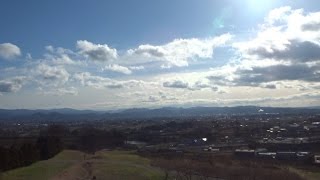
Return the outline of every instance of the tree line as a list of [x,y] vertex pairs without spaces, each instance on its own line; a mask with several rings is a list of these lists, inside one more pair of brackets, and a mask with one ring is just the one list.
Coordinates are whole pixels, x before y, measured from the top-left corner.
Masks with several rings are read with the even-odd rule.
[[[83,127],[73,131],[74,132],[69,132],[68,129],[63,126],[57,125],[51,125],[46,130],[41,132],[34,142],[27,142],[18,144],[14,144],[9,147],[0,147],[0,171],[5,171],[16,168],[31,165],[31,164],[40,160],[46,160],[53,157],[64,149],[67,149],[71,146],[78,150],[83,151],[87,153],[95,153],[95,151],[106,148],[113,148],[122,146],[124,143],[126,138],[122,133],[116,130],[111,130],[107,131],[91,127]],[[70,140],[71,137],[72,142],[66,142],[66,138]]]
[[8,148],[2,147],[0,147],[0,170],[3,171],[14,169],[20,167],[27,166],[37,161],[41,160],[45,160],[50,158],[59,153],[62,149],[62,143],[58,137],[48,136],[41,136],[37,139],[36,143],[28,143],[18,144],[20,145],[15,144]]

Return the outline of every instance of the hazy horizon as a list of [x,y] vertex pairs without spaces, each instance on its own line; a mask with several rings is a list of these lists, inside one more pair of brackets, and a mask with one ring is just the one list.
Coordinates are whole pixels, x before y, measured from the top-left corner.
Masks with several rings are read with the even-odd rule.
[[295,106],[297,107],[289,106],[281,106],[283,107],[277,106],[260,106],[252,105],[248,104],[250,105],[229,106],[168,106],[148,107],[134,107],[128,108],[108,109],[81,109],[65,107],[55,108],[41,108],[29,109],[15,108],[9,109],[5,108],[1,108],[0,110],[18,110],[43,111],[65,110],[67,109],[71,110],[80,111],[87,111],[106,112],[115,112],[128,110],[137,109],[146,109],[150,110],[161,109],[171,108],[180,109],[184,109],[203,108],[228,108],[247,107],[267,108],[288,108],[314,109],[319,109],[320,107],[320,106]]

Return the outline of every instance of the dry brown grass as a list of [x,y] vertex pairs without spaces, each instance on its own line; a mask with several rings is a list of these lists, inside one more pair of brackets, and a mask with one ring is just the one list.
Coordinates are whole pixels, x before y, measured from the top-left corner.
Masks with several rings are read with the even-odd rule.
[[189,158],[191,157],[164,159],[166,158],[156,158],[152,160],[152,165],[159,167],[169,174],[170,174],[171,178],[176,179],[186,180],[191,179],[200,179],[219,178],[231,180],[295,180],[302,180],[303,178],[288,169],[282,168],[276,165],[268,164],[254,161],[244,160],[235,160],[230,156],[226,156],[222,155],[224,156],[219,156],[197,159],[197,157]]

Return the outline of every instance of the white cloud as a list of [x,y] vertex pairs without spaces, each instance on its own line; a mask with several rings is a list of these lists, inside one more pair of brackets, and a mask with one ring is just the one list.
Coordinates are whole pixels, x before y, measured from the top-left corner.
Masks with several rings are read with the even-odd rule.
[[31,54],[29,53],[27,53],[25,57],[25,59],[29,61],[33,59]]
[[235,85],[252,86],[258,86],[268,88],[275,88],[273,85],[265,86],[260,83],[283,81],[292,81],[296,80],[317,82],[320,81],[320,68],[319,64],[320,60],[320,12],[310,13],[305,13],[303,9],[299,9],[295,10],[290,7],[282,7],[277,9],[272,10],[266,18],[264,23],[260,25],[257,35],[254,39],[238,43],[234,43],[234,46],[240,55],[240,61],[234,73],[234,78],[228,83],[234,83]]
[[75,61],[67,54],[45,54],[45,57],[44,62],[45,60],[47,64],[58,65],[77,65],[81,64],[80,61]]
[[292,8],[289,6],[285,6],[283,7],[278,8],[271,10],[273,11],[270,11],[268,15],[265,19],[265,22],[270,25],[271,24],[273,24],[279,21],[280,21],[284,20],[288,18],[288,14],[292,11]]
[[18,76],[20,77],[16,77],[4,80],[0,80],[0,92],[7,92],[5,93],[15,92],[19,91],[22,87],[26,80],[26,77],[22,76]]
[[74,74],[73,78],[75,81],[79,81],[83,86],[87,86],[97,88],[103,88],[108,86],[112,84],[112,79],[98,76],[92,75],[92,74],[88,72],[84,72],[82,73],[78,73]]
[[267,84],[262,84],[261,87],[271,89],[276,89],[277,88],[276,84],[271,84],[265,83]]
[[174,88],[186,89],[189,88],[189,84],[186,82],[184,82],[180,80],[176,80],[174,81],[167,81],[163,83],[163,87]]
[[49,45],[45,47],[46,50],[52,53],[53,52],[55,51],[54,47],[51,45]]
[[4,44],[0,44],[0,58],[7,59],[13,59],[21,55],[21,52],[19,47],[13,44],[9,43],[2,43]]
[[36,67],[35,77],[39,77],[42,79],[38,79],[38,82],[43,85],[52,86],[57,86],[65,84],[69,79],[69,74],[65,69],[63,66],[50,66],[46,64],[42,63]]
[[271,11],[265,20],[264,24],[260,25],[260,28],[256,38],[251,40],[234,44],[234,47],[236,47],[244,57],[254,59],[270,59],[285,60],[303,62],[320,60],[320,29],[316,29],[320,23],[320,12],[312,13],[306,13],[301,9],[293,10],[289,7],[282,7]]
[[149,83],[139,80],[117,80],[99,76],[93,75],[92,74],[88,72],[83,72],[85,73],[78,73],[73,76],[73,79],[76,81],[80,81],[80,83],[84,86],[92,87],[98,89],[106,88],[111,89],[130,88],[142,86],[146,85]]
[[69,49],[66,49],[61,47],[57,47],[57,48],[50,45],[48,46],[47,46],[44,48],[48,51],[44,54],[44,58],[40,61],[47,63],[45,64],[54,65],[59,65],[74,66],[85,65],[85,62],[83,61],[85,58],[81,53],[75,52]]
[[111,71],[120,73],[124,74],[128,74],[127,75],[132,73],[132,72],[129,68],[122,66],[121,66],[117,64],[110,64],[112,65],[108,65],[103,68],[104,71]]
[[98,61],[102,61],[102,62],[115,60],[118,57],[117,50],[113,48],[110,48],[108,45],[104,44],[103,45],[99,44],[95,44],[91,42],[84,40],[81,40],[77,41],[77,47],[80,51],[80,53],[84,55],[91,60]]
[[135,49],[130,49],[126,52],[131,56],[135,56],[147,58],[151,61],[159,60],[163,62],[163,67],[169,67],[176,66],[180,67],[184,66],[188,66],[190,60],[198,58],[203,59],[212,58],[214,49],[219,46],[223,45],[233,37],[229,34],[225,34],[220,36],[204,39],[190,38],[192,39],[176,39],[166,44],[158,46],[154,45],[147,44],[141,45]]
[[[320,78],[320,13],[305,13],[302,9],[296,10],[289,7],[284,7],[272,11],[258,27],[256,35],[252,34],[252,38],[240,35],[241,42],[235,42],[231,48],[228,43],[232,37],[229,33],[217,37],[181,39],[176,39],[164,44],[157,45],[151,44],[138,45],[134,48],[117,50],[105,44],[96,44],[84,40],[77,42],[77,50],[73,51],[59,47],[47,46],[45,54],[40,59],[34,58],[21,66],[0,68],[3,73],[0,77],[6,79],[0,80],[0,91],[3,95],[1,99],[10,98],[7,94],[18,91],[25,86],[26,79],[6,78],[17,76],[28,76],[28,89],[23,94],[32,92],[33,88],[41,90],[40,98],[48,106],[55,103],[68,104],[83,108],[92,107],[87,105],[92,103],[94,107],[105,108],[144,107],[172,105],[246,105],[250,104],[279,105],[307,105],[311,103],[319,105],[319,100]],[[203,62],[198,66],[187,68],[175,68],[162,70],[158,67],[166,68],[190,66],[199,61],[214,58],[215,48],[222,46],[228,57],[234,55],[226,64],[210,68],[211,65],[220,64],[227,61],[226,59],[220,63],[209,63]],[[128,75],[124,76],[114,73],[108,78],[109,73],[101,72],[101,69]],[[141,69],[143,73],[134,74]],[[90,94],[90,98],[83,96]]]
[[67,64],[72,65],[76,64],[76,62],[71,59],[68,55],[64,54],[61,55],[61,56],[54,59],[53,58],[53,63],[59,65]]
[[41,90],[42,92],[42,94],[46,95],[57,96],[61,96],[68,95],[77,96],[78,94],[78,90],[74,87],[71,87],[67,88],[61,88],[55,89]]
[[193,91],[205,89],[210,89],[214,91],[218,91],[218,87],[211,84],[210,85],[210,81],[208,81],[205,79],[201,77],[200,78],[196,78],[196,81],[194,82],[191,81],[189,82],[181,80],[170,80],[163,82],[163,87],[168,88],[186,89],[189,90]]
[[146,68],[143,66],[130,66],[129,69],[134,70],[142,70]]

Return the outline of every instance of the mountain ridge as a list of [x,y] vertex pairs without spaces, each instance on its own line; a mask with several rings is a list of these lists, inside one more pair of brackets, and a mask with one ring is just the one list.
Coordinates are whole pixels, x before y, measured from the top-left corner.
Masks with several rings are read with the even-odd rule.
[[7,109],[0,109],[0,120],[17,120],[21,119],[30,120],[52,120],[50,121],[59,120],[90,120],[113,119],[133,119],[154,118],[158,118],[191,117],[204,116],[227,115],[242,115],[265,114],[320,114],[320,109],[308,107],[308,108],[280,107],[271,107],[249,106],[220,107],[202,107],[197,106],[197,107],[184,108],[180,107],[166,107],[150,109],[148,108],[136,108],[126,109],[115,111],[106,111],[84,110],[78,110],[69,108],[40,110],[16,109],[9,110]]

